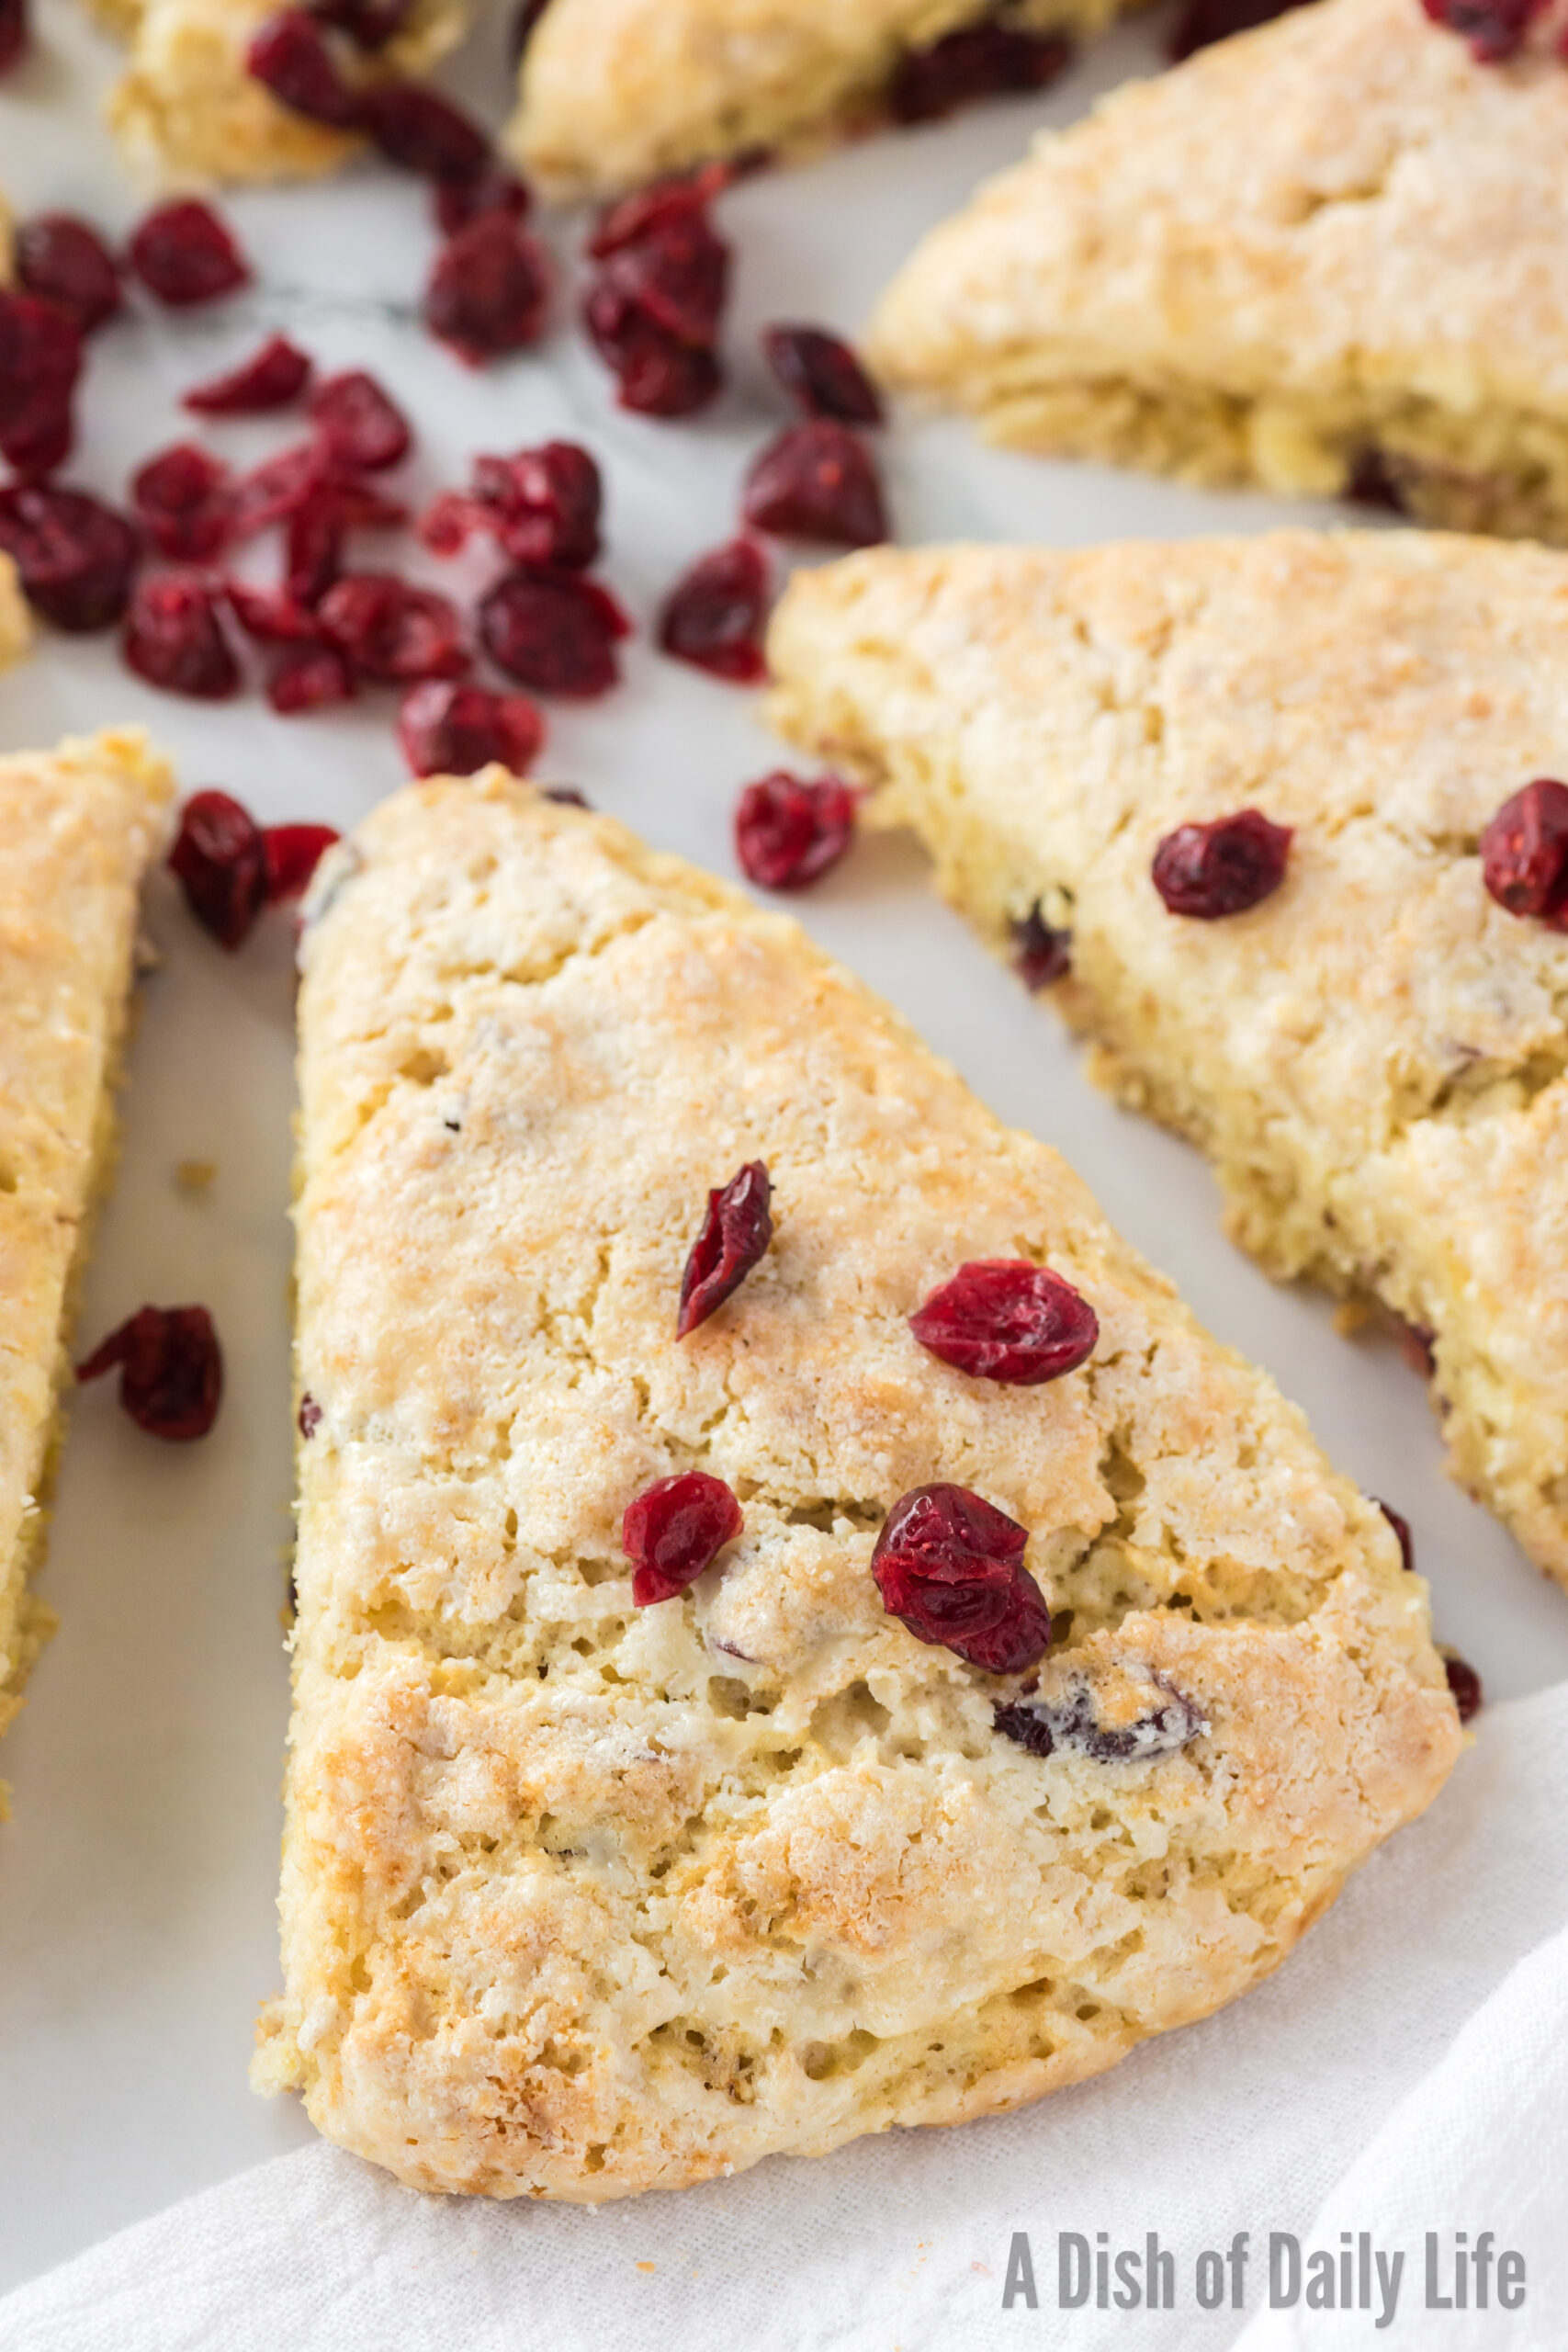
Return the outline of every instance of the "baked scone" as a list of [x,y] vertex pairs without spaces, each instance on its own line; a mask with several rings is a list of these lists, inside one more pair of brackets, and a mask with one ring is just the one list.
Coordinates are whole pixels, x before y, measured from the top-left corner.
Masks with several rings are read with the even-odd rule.
[[1044,451],[1151,468],[1199,484],[1258,481],[1278,493],[1389,495],[1423,523],[1555,540],[1568,538],[1568,185],[1559,164],[1568,141],[1568,74],[1551,54],[1483,65],[1411,0],[1327,0],[1202,51],[1170,74],[1118,90],[1077,127],[1040,140],[1031,159],[993,181],[916,251],[879,305],[868,349],[886,381],[977,413],[991,438]]
[[[804,937],[702,873],[494,771],[404,790],[320,869],[303,938],[298,1364],[300,1441],[294,1716],[281,1905],[287,1992],[265,2019],[258,2083],[300,2088],[321,2130],[420,2188],[592,2201],[701,2180],[782,2149],[813,2153],[892,2123],[953,2121],[1014,2105],[1110,2065],[1143,2036],[1207,2013],[1273,1968],[1365,1853],[1438,1790],[1461,1737],[1415,1579],[1377,1508],[1334,1473],[1269,1381],[1208,1339],[1049,1148],[1001,1128],[893,1016]],[[928,1482],[957,1482],[1009,1514],[1058,1622],[1037,1676],[983,1673],[884,1611],[871,1557],[894,1504]],[[1025,1257],[1072,1283],[1100,1318],[1093,1358],[1043,1386],[970,1377],[917,1345],[906,1318],[963,1261]],[[695,1470],[728,1482],[744,1532],[685,1593],[635,1607],[621,1515],[654,1481]],[[773,1181],[773,1243],[725,1306],[678,1341],[676,1299],[707,1192],[760,1159]]]
[[[165,184],[263,181],[329,172],[355,153],[362,142],[355,136],[328,129],[284,107],[245,70],[247,46],[259,26],[276,11],[277,0],[96,0],[100,14],[130,42],[130,66],[109,97],[108,116],[122,151],[141,177]],[[425,71],[461,38],[470,16],[470,0],[413,0],[406,24],[377,58],[379,69],[411,77]]]
[[[1234,1236],[1280,1278],[1307,1275],[1342,1294],[1375,1296],[1428,1339],[1452,1474],[1501,1514],[1537,1563],[1568,1583],[1568,934],[1497,905],[1483,886],[1477,842],[1501,805],[1531,779],[1561,768],[1568,741],[1568,560],[1542,549],[1410,533],[1299,534],[1048,552],[989,548],[874,554],[796,577],[777,613],[769,647],[782,729],[876,784],[870,820],[915,827],[935,859],[940,885],[1005,953],[1070,933],[1070,974],[1053,991],[1068,1020],[1098,1043],[1094,1069],[1117,1092],[1198,1142],[1214,1161]],[[1252,807],[1293,832],[1283,885],[1251,910],[1208,922],[1167,912],[1151,876],[1155,847],[1172,831]]]
[[994,21],[1022,29],[1087,37],[1105,28],[1123,0],[852,0],[838,7],[815,0],[550,0],[529,39],[522,64],[520,107],[507,138],[518,163],[550,195],[564,198],[611,193],[678,168],[760,148],[790,154],[820,146],[874,116],[901,58],[960,28]]
[[[56,752],[0,756],[0,1308],[6,1338],[0,1355],[0,1729],[14,1716],[28,1671],[51,1620],[29,1589],[45,1537],[45,1509],[68,1363],[69,1319],[86,1224],[106,1167],[112,1128],[111,1095],[128,1012],[141,876],[161,842],[174,784],[168,768],[135,732],[64,742]],[[6,593],[0,594],[0,640],[20,622]]]

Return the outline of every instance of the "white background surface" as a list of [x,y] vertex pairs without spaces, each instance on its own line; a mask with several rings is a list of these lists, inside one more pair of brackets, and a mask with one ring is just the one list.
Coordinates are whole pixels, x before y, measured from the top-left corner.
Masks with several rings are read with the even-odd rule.
[[[73,1417],[45,1591],[63,1619],[2,1758],[16,1817],[0,1834],[0,2288],[32,2275],[126,2222],[311,2136],[292,2105],[255,2101],[243,2080],[254,2005],[275,1986],[273,1905],[287,1681],[280,1635],[289,1485],[287,1368],[291,989],[287,933],[276,919],[233,959],[199,934],[160,879],[149,920],[168,960],[148,987],[125,1100],[123,1160],[86,1290],[85,1342],[144,1301],[209,1303],[225,1340],[230,1384],[220,1425],[201,1447],[160,1448],[116,1412],[110,1383],[84,1396]],[[94,344],[74,481],[117,496],[135,462],[183,434],[175,394],[284,324],[328,365],[378,371],[415,420],[422,447],[406,478],[414,502],[463,477],[470,452],[570,435],[593,448],[608,478],[608,577],[640,623],[621,692],[581,711],[558,706],[541,773],[574,784],[660,843],[730,872],[728,814],[738,786],[779,760],[747,696],[660,660],[641,627],[690,557],[729,535],[747,456],[784,417],[755,355],[758,325],[782,316],[853,328],[916,235],[1021,147],[1035,119],[1066,119],[1156,51],[1150,29],[1118,34],[1044,101],[1007,104],[739,189],[720,212],[738,254],[731,390],[694,425],[626,418],[558,299],[556,334],[539,354],[475,378],[428,340],[412,315],[434,242],[421,189],[369,168],[327,187],[235,198],[228,207],[259,268],[255,291],[183,319],[141,310]],[[931,898],[911,844],[868,843],[797,910],[819,939],[895,1001],[1001,1115],[1063,1148],[1128,1236],[1175,1277],[1212,1328],[1272,1370],[1348,1471],[1410,1517],[1439,1624],[1502,1698],[1568,1677],[1568,1603],[1532,1572],[1497,1526],[1446,1483],[1422,1387],[1389,1345],[1337,1339],[1321,1301],[1276,1290],[1219,1237],[1213,1183],[1193,1154],[1094,1095],[1059,1029]],[[110,640],[43,639],[31,664],[0,681],[0,750],[128,718],[142,720],[175,755],[186,787],[221,783],[269,820],[319,817],[346,827],[401,780],[389,696],[323,719],[277,720],[257,697],[212,709],[151,694],[119,669]],[[976,450],[962,428],[935,424],[885,436],[897,535],[1056,541],[1267,527],[1286,509]],[[70,206],[121,229],[136,209],[95,118],[112,58],[63,0],[43,6],[43,53],[0,95],[0,180],[18,210]],[[244,462],[291,437],[288,419],[213,427],[209,443]],[[501,91],[499,28],[454,77],[479,104]],[[183,1158],[212,1158],[219,1178],[199,1202],[174,1185]],[[364,539],[356,561],[407,563],[406,543]],[[855,2152],[833,2161],[837,2197],[852,2185]],[[579,230],[553,221],[546,233],[564,255]]]

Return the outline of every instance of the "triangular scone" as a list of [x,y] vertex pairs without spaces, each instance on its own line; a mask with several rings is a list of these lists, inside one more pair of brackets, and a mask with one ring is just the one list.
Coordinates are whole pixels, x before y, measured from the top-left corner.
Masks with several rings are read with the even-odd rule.
[[[950,2121],[1016,2104],[1109,2065],[1145,2035],[1209,2012],[1272,1968],[1369,1849],[1437,1791],[1461,1736],[1415,1579],[1379,1510],[1333,1471],[1269,1380],[1215,1344],[1106,1224],[1056,1154],[998,1125],[895,1018],[805,938],[700,872],[494,772],[403,791],[321,869],[302,944],[296,1686],[282,1903],[287,1994],[269,2015],[257,2080],[301,2087],[321,2130],[422,2188],[595,2200],[703,2179],[778,2150],[814,2152],[896,2122]],[[869,1566],[878,1530],[900,1496],[932,1480],[969,1486],[1029,1530],[1028,1565],[1059,1619],[1037,1682],[981,1673],[885,1614]],[[916,1343],[906,1318],[964,1260],[1023,1255],[1077,1284],[1100,1319],[1091,1361],[1043,1387],[1008,1387],[951,1370]],[[745,1532],[684,1595],[635,1609],[620,1521],[650,1482],[697,1467],[729,1483]],[[738,1292],[685,1340],[675,1339],[677,1292],[709,1190],[760,1158],[773,1178],[773,1242]],[[997,1727],[1005,1702],[1023,1706],[1042,1755]]]
[[47,1496],[67,1357],[69,1316],[86,1223],[105,1169],[112,1127],[111,1095],[130,1000],[141,880],[162,839],[173,786],[170,772],[137,734],[107,734],[49,752],[0,756],[0,1729],[10,1720],[48,1620],[28,1586],[43,1547]]
[[1087,37],[1105,28],[1123,0],[1012,0],[998,10],[990,0],[550,0],[524,52],[520,110],[507,136],[519,163],[550,194],[565,198],[610,192],[698,162],[763,148],[778,153],[810,150],[875,117],[901,58],[958,29],[996,19],[1021,29]]
[[[1032,909],[1070,936],[1071,976],[1055,991],[1068,1018],[1100,1043],[1099,1071],[1124,1096],[1199,1141],[1215,1162],[1235,1235],[1280,1276],[1310,1275],[1350,1295],[1373,1294],[1430,1338],[1452,1472],[1503,1516],[1539,1564],[1568,1583],[1568,934],[1505,911],[1483,887],[1478,836],[1506,798],[1568,760],[1568,560],[1543,550],[1415,533],[1298,535],[1050,552],[976,548],[862,557],[796,578],[775,619],[770,647],[785,733],[880,783],[870,814],[921,833],[947,891],[1004,950]],[[1250,911],[1206,922],[1168,912],[1151,879],[1155,847],[1171,831],[1251,807],[1294,831],[1283,886]]]
[[[108,118],[126,157],[141,176],[155,181],[262,181],[326,173],[348,158],[361,143],[355,137],[325,128],[281,106],[245,69],[247,47],[262,22],[277,12],[276,0],[98,0],[98,12],[131,42],[130,68],[110,95]],[[468,19],[471,0],[412,0],[406,25],[375,59],[376,71],[408,75],[422,74],[460,38]]]
[[995,438],[1044,450],[1149,467],[1197,483],[1256,481],[1290,494],[1379,489],[1427,523],[1556,539],[1568,536],[1568,73],[1551,55],[1483,66],[1411,0],[1324,0],[1111,96],[1082,124],[1041,140],[1031,159],[984,187],[967,209],[927,238],[881,302],[869,348],[886,380],[977,412]]

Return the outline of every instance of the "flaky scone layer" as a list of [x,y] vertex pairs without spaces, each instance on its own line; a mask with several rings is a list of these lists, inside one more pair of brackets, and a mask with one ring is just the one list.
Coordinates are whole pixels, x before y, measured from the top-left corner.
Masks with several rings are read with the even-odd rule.
[[[421,2188],[595,2200],[699,2180],[779,2150],[819,2152],[861,2132],[1005,2109],[1109,2065],[1144,2036],[1204,2014],[1273,1967],[1369,1849],[1434,1794],[1460,1744],[1425,1605],[1380,1512],[1330,1469],[1273,1385],[1207,1338],[1050,1149],[1000,1127],[892,1015],[784,922],[604,820],[553,806],[499,773],[412,787],[384,806],[319,875],[303,944],[298,1364],[302,1415],[294,1715],[281,1907],[287,1993],[267,2017],[258,2081],[300,2086],[321,2129]],[[885,1615],[868,1569],[875,1532],[897,1497],[933,1478],[971,1485],[1029,1528],[1029,1566],[1062,1617],[1033,1699],[1079,1724],[1042,1759],[995,1729],[993,1702],[1019,1694]],[[906,1317],[964,1259],[1021,1254],[1064,1272],[1093,1302],[1102,1337],[1081,1371],[1033,1390],[968,1380],[918,1348]],[[745,1508],[745,1533],[680,1600],[634,1611],[619,1519],[651,1480],[698,1465],[727,1479]],[[773,1173],[776,1238],[739,1293],[685,1342],[672,1337],[680,1273],[709,1188],[757,1156]],[[1191,1708],[1185,1736],[1141,1761],[1106,1760],[1082,1729],[1138,1720],[1168,1692]]]
[[41,1549],[44,1499],[69,1337],[66,1316],[85,1225],[106,1154],[110,1120],[109,1092],[127,1017],[141,880],[160,842],[174,784],[168,768],[135,732],[64,742],[56,752],[0,756],[0,1728],[12,1717],[45,1622],[27,1581]]
[[[1200,1142],[1216,1164],[1235,1235],[1280,1276],[1311,1275],[1343,1292],[1373,1294],[1435,1340],[1435,1386],[1454,1475],[1501,1514],[1540,1566],[1568,1581],[1568,935],[1507,914],[1483,888],[1477,839],[1500,803],[1535,775],[1561,772],[1568,728],[1568,560],[1543,550],[1413,534],[1340,533],[1051,552],[976,548],[869,556],[797,577],[776,616],[770,648],[784,731],[877,781],[873,820],[914,825],[935,857],[941,885],[1005,951],[1011,922],[1036,903],[1072,934],[1072,977],[1055,991],[1068,1018],[1100,1042],[1099,1071],[1123,1094]],[[1167,831],[1251,805],[1295,830],[1285,886],[1248,914],[1206,922],[1167,914],[1150,880],[1153,851]]]
[[[839,8],[815,0],[551,0],[524,52],[520,107],[507,139],[520,164],[554,197],[608,194],[680,167],[758,148],[786,153],[824,143],[875,115],[879,96],[902,53],[996,12],[991,0],[857,0]],[[1002,13],[1010,25],[1088,36],[1104,28],[1122,0],[1014,0]]]
[[1568,537],[1568,189],[1558,164],[1568,140],[1568,76],[1551,55],[1480,66],[1461,40],[1427,22],[1416,0],[1325,0],[1202,52],[1168,74],[1114,92],[1081,124],[1040,141],[1031,160],[986,186],[964,211],[927,238],[882,300],[868,347],[886,380],[978,413],[992,436],[1043,450],[1146,466],[1202,484],[1253,480],[1289,494],[1344,492],[1372,462],[1421,521],[1554,539]]

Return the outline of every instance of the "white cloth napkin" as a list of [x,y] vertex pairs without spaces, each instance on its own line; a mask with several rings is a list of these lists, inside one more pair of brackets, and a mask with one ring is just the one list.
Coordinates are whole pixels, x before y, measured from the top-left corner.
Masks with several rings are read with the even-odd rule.
[[[893,2133],[815,2163],[777,2159],[731,2181],[599,2210],[426,2200],[325,2145],[280,2159],[174,2207],[0,2301],[0,2344],[8,2352],[989,2352],[995,2347],[1260,2352],[1386,2344],[1557,2352],[1568,2342],[1568,1685],[1483,1714],[1478,1742],[1431,1813],[1375,1858],[1278,1977],[1218,2018],[1147,2046],[1111,2075],[1014,2117],[945,2132]],[[1267,2308],[1269,2233],[1299,2240],[1304,2278],[1314,2248],[1339,2256],[1342,2232],[1404,2262],[1393,2324],[1380,2330],[1377,2312]],[[1174,2256],[1175,2309],[1057,2308],[1059,2232],[1142,2254],[1150,2230]],[[1423,2309],[1425,2234],[1438,2233],[1443,2292],[1457,2231],[1524,2256],[1526,2301],[1518,2308],[1484,2310]],[[1226,2256],[1238,2231],[1249,2233],[1241,2306],[1207,2312],[1194,2299],[1199,2256]],[[1015,2233],[1028,2234],[1038,2308],[1002,2300]]]

